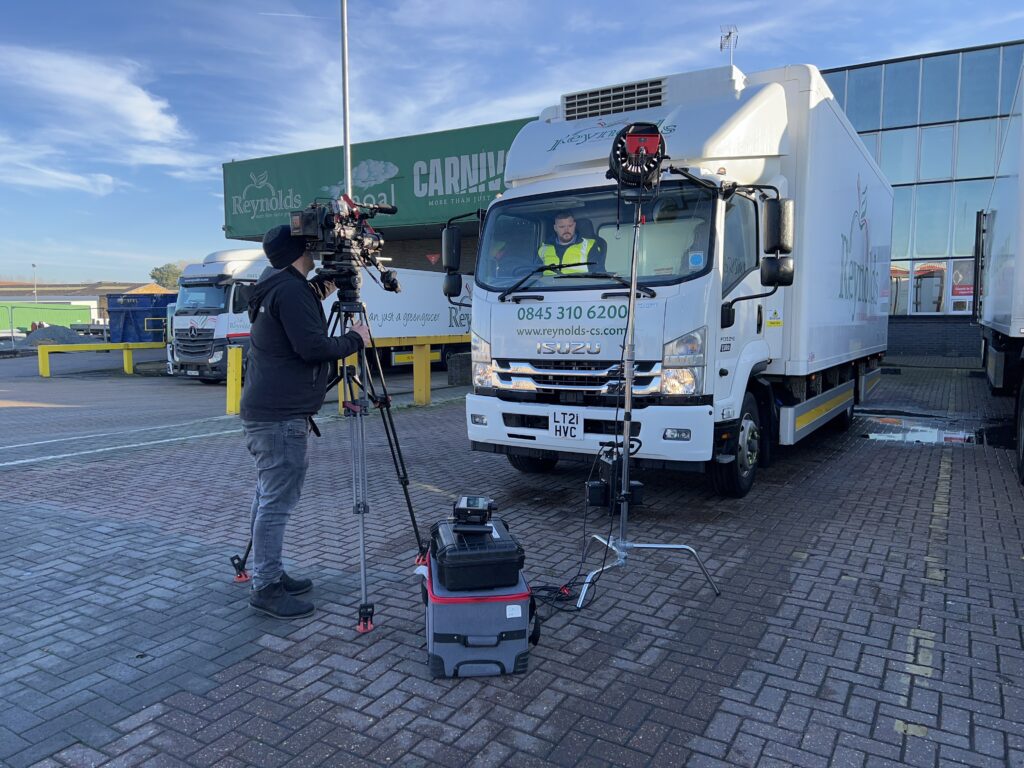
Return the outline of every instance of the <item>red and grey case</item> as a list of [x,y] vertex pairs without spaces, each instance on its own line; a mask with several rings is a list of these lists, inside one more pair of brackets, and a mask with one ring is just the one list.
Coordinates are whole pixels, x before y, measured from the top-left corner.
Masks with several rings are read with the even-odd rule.
[[425,605],[428,660],[431,673],[436,677],[461,677],[517,674],[527,672],[530,641],[536,644],[540,624],[535,624],[534,635],[530,636],[530,621],[533,616],[530,589],[521,572],[515,586],[489,589],[451,591],[443,586],[437,576],[437,561],[431,554],[423,587],[423,597]]

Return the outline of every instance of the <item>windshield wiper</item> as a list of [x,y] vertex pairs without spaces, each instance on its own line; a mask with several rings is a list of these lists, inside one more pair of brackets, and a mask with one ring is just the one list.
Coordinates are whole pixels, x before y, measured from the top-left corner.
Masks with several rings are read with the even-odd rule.
[[596,262],[582,262],[573,264],[564,264],[542,265],[532,270],[507,289],[501,292],[498,296],[498,300],[503,302],[508,295],[523,287],[534,275],[549,271],[553,271],[557,272],[567,268],[583,266],[594,265]]
[[[591,272],[587,273],[574,273],[558,275],[555,279],[572,279],[593,278],[610,279],[627,288],[630,288],[630,282],[618,274],[606,272]],[[651,288],[643,284],[638,282],[637,287],[638,292],[650,298],[656,297],[656,292]]]

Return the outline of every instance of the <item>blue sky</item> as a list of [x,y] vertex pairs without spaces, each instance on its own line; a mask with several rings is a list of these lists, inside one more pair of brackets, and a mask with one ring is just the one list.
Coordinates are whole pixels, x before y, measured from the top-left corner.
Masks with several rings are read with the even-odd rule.
[[[336,0],[164,0],[158,3],[117,0],[3,1],[0,30],[0,279],[31,279],[33,261],[40,281],[117,279],[144,280],[153,266],[176,260],[197,261],[210,251],[239,245],[223,238],[221,162],[341,144],[340,3]],[[642,6],[597,0],[567,0],[557,3],[528,0],[350,0],[352,139],[357,142],[535,115],[569,91],[650,76],[720,65],[719,24],[734,23],[741,30],[735,63],[747,72],[787,63],[809,63],[825,68],[905,55],[1024,38],[1024,9],[1018,0],[977,2],[795,2],[650,0],[642,5],[654,18],[646,31],[626,17]]]

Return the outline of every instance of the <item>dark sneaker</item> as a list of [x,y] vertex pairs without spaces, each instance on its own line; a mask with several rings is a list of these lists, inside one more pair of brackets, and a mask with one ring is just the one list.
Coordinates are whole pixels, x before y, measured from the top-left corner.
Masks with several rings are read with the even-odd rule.
[[313,588],[313,583],[311,579],[295,579],[283,572],[281,578],[281,582],[286,592],[290,595],[300,595],[308,592]]
[[297,599],[286,592],[282,582],[278,581],[261,589],[252,591],[249,603],[255,610],[277,619],[294,619],[303,618],[313,615],[315,607],[312,603]]

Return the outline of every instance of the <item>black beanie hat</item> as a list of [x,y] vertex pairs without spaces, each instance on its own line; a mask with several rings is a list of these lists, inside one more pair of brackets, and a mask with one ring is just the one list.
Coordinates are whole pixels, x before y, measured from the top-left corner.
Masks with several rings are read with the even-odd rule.
[[280,225],[267,231],[263,239],[263,249],[271,264],[276,269],[282,269],[288,266],[301,257],[305,249],[305,241],[300,238],[292,238],[289,225]]

